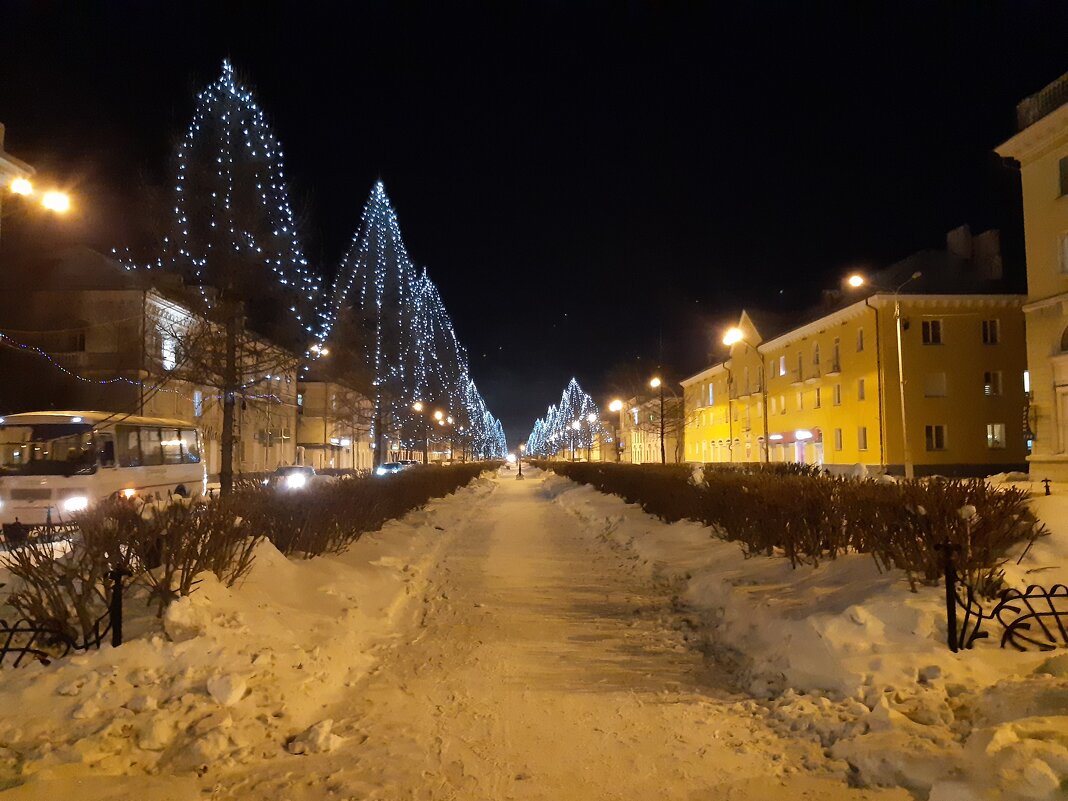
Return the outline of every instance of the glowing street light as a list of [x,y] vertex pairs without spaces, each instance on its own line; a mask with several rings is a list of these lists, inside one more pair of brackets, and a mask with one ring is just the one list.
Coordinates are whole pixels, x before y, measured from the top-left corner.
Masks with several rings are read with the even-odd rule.
[[21,177],[16,177],[11,181],[9,189],[15,194],[25,196],[30,196],[33,192],[33,185],[28,179]]
[[660,377],[653,377],[649,383],[650,387],[654,389],[661,387],[662,383]]
[[420,401],[416,401],[416,402],[412,404],[412,409],[417,412],[422,412],[424,408],[424,404]]
[[853,288],[858,288],[862,286],[866,283],[864,276],[857,274],[852,274],[847,279],[847,285]]
[[444,413],[440,410],[436,410],[433,415],[438,422],[443,424],[442,422],[444,418]]
[[597,415],[593,412],[589,412],[586,418],[588,420],[586,421],[592,424],[597,420]]
[[53,212],[62,214],[70,210],[70,197],[65,193],[57,191],[49,191],[44,194],[42,198],[41,205],[46,209]]
[[722,340],[723,344],[727,346],[731,346],[744,340],[744,333],[739,327],[730,327],[725,333]]
[[610,411],[619,413],[623,408],[623,401],[619,399],[615,399],[610,402],[609,407],[608,407]]

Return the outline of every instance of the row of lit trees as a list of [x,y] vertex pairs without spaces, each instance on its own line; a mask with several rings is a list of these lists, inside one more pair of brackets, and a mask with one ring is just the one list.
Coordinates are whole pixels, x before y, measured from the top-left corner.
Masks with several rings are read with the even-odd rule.
[[[337,270],[334,284],[328,291],[304,255],[284,173],[282,148],[248,88],[237,81],[230,62],[224,62],[221,76],[197,95],[194,116],[175,154],[175,183],[156,253],[146,266],[127,259],[127,268],[161,270],[180,275],[191,289],[184,301],[207,323],[196,337],[176,344],[186,366],[203,361],[193,350],[211,340],[211,347],[199,353],[210,358],[188,379],[217,389],[223,403],[220,478],[225,493],[233,475],[234,407],[242,392],[244,350],[263,337],[303,362],[302,375],[310,370],[352,387],[371,401],[370,421],[377,465],[383,461],[394,442],[412,450],[421,435],[415,402],[431,402],[446,408],[466,449],[479,456],[502,457],[506,448],[500,423],[490,415],[469,374],[466,354],[458,341],[435,286],[407,255],[394,212],[381,182],[375,183],[351,246]],[[333,366],[321,361],[332,352]]]
[[525,447],[526,452],[533,456],[549,456],[568,450],[574,459],[577,450],[586,449],[588,454],[593,445],[595,437],[608,431],[602,421],[599,408],[590,395],[582,390],[576,379],[572,378],[562,393],[560,402],[549,406],[546,415],[536,421]]

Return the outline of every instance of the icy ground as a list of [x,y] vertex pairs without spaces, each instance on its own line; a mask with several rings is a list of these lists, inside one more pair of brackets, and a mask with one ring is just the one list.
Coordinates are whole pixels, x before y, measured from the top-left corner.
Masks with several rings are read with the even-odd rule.
[[928,799],[1058,798],[1068,761],[1068,682],[1041,668],[1047,658],[988,651],[956,658],[939,643],[937,589],[912,595],[900,576],[879,576],[865,557],[793,572],[782,559],[742,559],[737,546],[717,541],[696,523],[662,524],[617,499],[536,471],[518,483],[513,472],[500,472],[364,537],[344,556],[292,562],[265,546],[247,582],[230,591],[210,581],[168,611],[164,633],[52,665],[0,673],[0,789],[1,799],[317,801],[321,799],[552,799]]

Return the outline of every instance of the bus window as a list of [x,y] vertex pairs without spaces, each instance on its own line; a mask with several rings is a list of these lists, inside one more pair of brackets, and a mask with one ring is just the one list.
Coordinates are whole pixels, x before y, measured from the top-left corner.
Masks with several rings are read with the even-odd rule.
[[184,458],[185,463],[199,463],[201,459],[197,433],[196,429],[181,429],[181,435]]
[[161,433],[162,438],[161,442],[164,464],[182,464],[182,445],[178,429],[170,428],[162,428]]
[[163,454],[161,445],[160,428],[139,428],[140,441],[140,445],[142,456],[142,464],[146,466],[154,466],[163,464]]
[[120,467],[140,467],[142,463],[137,427],[122,424],[116,426],[116,436],[118,463]]
[[113,435],[109,433],[95,433],[94,437],[96,441],[99,460],[102,467],[113,468],[116,466],[116,458],[115,443]]

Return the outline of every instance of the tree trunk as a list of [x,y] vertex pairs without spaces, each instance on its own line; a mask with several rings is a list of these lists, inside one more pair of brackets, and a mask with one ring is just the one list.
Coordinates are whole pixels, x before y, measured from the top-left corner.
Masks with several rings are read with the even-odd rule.
[[233,485],[234,419],[236,396],[238,384],[237,348],[238,330],[240,325],[239,308],[236,304],[226,304],[224,369],[222,393],[223,397],[223,414],[221,438],[220,489],[221,495],[225,496],[231,493]]

